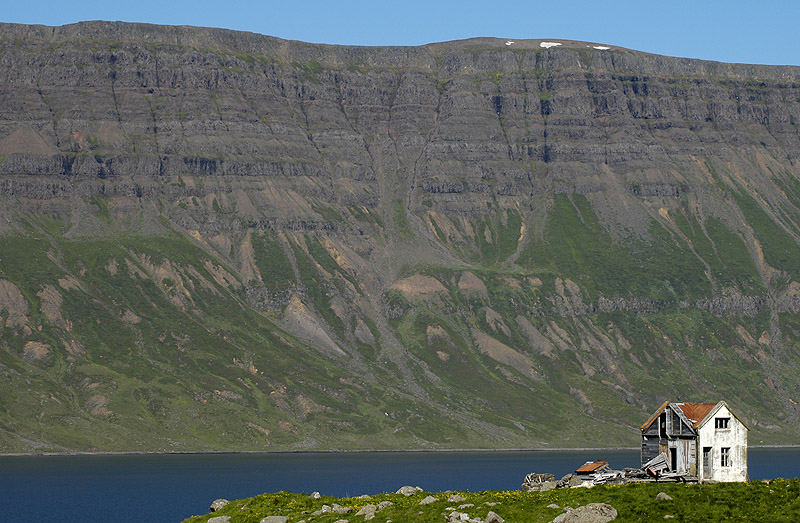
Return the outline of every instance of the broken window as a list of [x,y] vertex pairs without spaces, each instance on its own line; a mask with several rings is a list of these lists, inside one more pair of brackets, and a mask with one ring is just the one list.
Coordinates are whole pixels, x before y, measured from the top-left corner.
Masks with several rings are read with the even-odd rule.
[[729,428],[730,418],[726,417],[727,418],[715,418],[715,428],[718,429],[727,429]]
[[721,463],[720,463],[722,467],[727,467],[731,466],[730,459],[730,448],[727,447],[723,447],[720,454],[721,458]]

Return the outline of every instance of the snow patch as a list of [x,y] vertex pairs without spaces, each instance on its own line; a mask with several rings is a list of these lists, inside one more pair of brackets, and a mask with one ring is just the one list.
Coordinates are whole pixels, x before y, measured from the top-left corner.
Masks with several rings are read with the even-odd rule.
[[539,44],[541,48],[543,48],[548,49],[552,47],[560,46],[563,44],[556,42],[552,42],[544,41]]
[[515,43],[514,41],[509,40],[504,43],[506,44],[504,45],[509,46]]
[[594,49],[599,50],[608,50],[611,48],[607,46],[593,46]]

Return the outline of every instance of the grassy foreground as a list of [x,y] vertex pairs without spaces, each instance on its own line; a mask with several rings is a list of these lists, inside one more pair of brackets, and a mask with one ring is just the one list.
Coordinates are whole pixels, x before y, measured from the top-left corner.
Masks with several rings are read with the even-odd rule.
[[[694,485],[674,484],[632,484],[620,486],[598,486],[591,488],[560,489],[541,493],[527,493],[516,491],[454,492],[467,500],[454,503],[446,500],[451,493],[433,493],[421,492],[409,497],[397,494],[376,494],[367,499],[323,497],[316,500],[307,495],[282,492],[233,501],[221,510],[211,514],[189,518],[188,522],[200,522],[216,516],[231,516],[230,522],[257,522],[267,515],[288,516],[288,521],[329,522],[345,519],[351,522],[363,521],[363,517],[354,514],[364,506],[387,500],[394,504],[376,513],[374,520],[382,523],[386,521],[444,522],[452,511],[448,507],[467,513],[473,518],[484,518],[491,509],[507,522],[550,521],[563,510],[546,507],[551,504],[575,507],[591,503],[601,502],[611,504],[619,513],[617,521],[663,521],[665,516],[673,515],[672,521],[800,521],[800,479],[778,479],[770,482],[754,482],[735,484]],[[346,514],[327,513],[311,515],[325,505],[334,503],[353,509]],[[419,505],[420,501],[429,495],[438,499],[433,504]],[[674,499],[669,501],[656,500],[658,492],[665,492]]]

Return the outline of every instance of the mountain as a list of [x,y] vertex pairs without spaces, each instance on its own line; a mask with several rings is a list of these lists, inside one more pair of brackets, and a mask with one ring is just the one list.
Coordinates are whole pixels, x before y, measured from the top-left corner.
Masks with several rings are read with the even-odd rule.
[[751,427],[751,443],[797,443],[800,428],[800,68],[730,64],[666,57],[583,42],[482,38],[412,47],[354,47],[317,45],[228,30],[87,21],[60,27],[0,24],[0,450],[7,452],[87,450],[182,450],[638,446],[638,427],[662,401],[727,401]]

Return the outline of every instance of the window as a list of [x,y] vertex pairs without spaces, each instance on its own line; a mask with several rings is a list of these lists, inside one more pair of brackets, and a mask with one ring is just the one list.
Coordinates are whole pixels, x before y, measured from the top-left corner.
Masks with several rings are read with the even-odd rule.
[[718,429],[729,429],[730,427],[730,418],[715,418],[715,428]]
[[723,447],[720,454],[721,458],[721,463],[720,463],[722,467],[729,467],[731,466],[730,459],[730,449],[731,448]]

